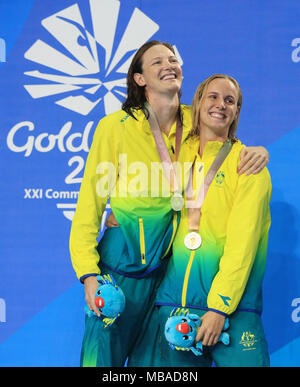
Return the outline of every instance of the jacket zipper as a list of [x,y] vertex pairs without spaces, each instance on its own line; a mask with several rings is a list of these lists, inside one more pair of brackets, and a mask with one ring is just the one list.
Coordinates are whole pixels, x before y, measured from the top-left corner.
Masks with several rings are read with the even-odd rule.
[[190,273],[191,268],[194,258],[195,254],[195,250],[192,250],[188,263],[185,274],[183,286],[182,293],[182,298],[181,302],[183,308],[184,307],[186,306],[186,300],[187,290]]
[[139,228],[140,244],[141,260],[142,264],[146,264],[145,251],[145,241],[144,230],[143,219],[141,218],[139,218]]

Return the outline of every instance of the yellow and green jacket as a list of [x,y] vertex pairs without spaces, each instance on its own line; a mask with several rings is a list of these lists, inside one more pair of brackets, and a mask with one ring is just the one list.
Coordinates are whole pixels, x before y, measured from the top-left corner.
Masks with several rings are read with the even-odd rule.
[[[185,247],[184,239],[188,232],[188,215],[186,207],[182,211],[180,224],[173,245],[173,254],[169,262],[166,275],[158,291],[157,298],[157,305],[170,305],[186,307],[192,307],[207,310],[213,310],[225,315],[233,313],[236,309],[261,313],[262,307],[262,299],[261,290],[265,269],[267,252],[268,232],[270,225],[270,215],[269,204],[271,193],[271,184],[269,172],[265,167],[259,174],[247,176],[243,175],[239,176],[237,172],[242,144],[238,141],[233,146],[231,151],[216,175],[208,190],[201,212],[200,226],[199,230],[202,238],[202,245],[196,250],[192,251]],[[206,144],[202,159],[198,154],[197,161],[204,163],[204,174],[206,174],[219,150],[223,146],[221,142],[213,141]],[[194,182],[198,171],[196,167],[194,173]]]
[[[78,278],[82,280],[86,276],[100,274],[99,259],[111,269],[122,273],[140,277],[146,275],[160,264],[160,260],[169,253],[179,222],[181,212],[174,212],[171,208],[170,201],[169,184],[160,166],[160,159],[148,121],[141,110],[133,111],[135,119],[122,110],[102,118],[95,131],[91,148],[88,155],[83,180],[81,186],[75,214],[72,223],[70,238],[70,251],[72,263]],[[105,257],[100,257],[96,249],[98,244],[99,230],[103,213],[107,204],[108,198],[113,212],[125,238],[128,249],[128,255],[122,260],[105,262]],[[193,161],[194,155],[186,141],[187,136],[191,128],[191,116],[189,106],[182,105],[183,128],[182,143],[178,163]],[[167,137],[163,132],[163,136],[173,162],[174,160],[176,123]]]

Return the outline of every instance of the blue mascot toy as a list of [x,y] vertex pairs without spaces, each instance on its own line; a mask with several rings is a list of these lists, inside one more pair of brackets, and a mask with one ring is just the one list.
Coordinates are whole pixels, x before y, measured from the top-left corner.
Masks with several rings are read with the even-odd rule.
[[[97,279],[99,286],[96,292],[95,297],[95,303],[101,313],[101,317],[104,316],[103,322],[105,323],[105,328],[109,325],[113,324],[123,311],[125,307],[125,297],[123,292],[120,287],[118,287],[114,278],[110,275],[102,275],[104,276],[97,275]],[[96,316],[96,314],[88,308],[87,304],[85,307],[86,314],[89,316]]]
[[[203,343],[199,342],[195,344],[195,340],[197,333],[197,328],[200,327],[201,323],[200,317],[196,314],[189,314],[189,309],[178,308],[172,309],[172,311],[165,325],[165,336],[167,340],[169,345],[173,350],[192,351],[194,355],[201,356],[203,352],[202,344]],[[228,345],[230,341],[228,333],[222,332],[220,336],[218,341],[224,343],[222,344]],[[226,319],[224,326],[223,331],[229,328],[229,324],[228,318]]]

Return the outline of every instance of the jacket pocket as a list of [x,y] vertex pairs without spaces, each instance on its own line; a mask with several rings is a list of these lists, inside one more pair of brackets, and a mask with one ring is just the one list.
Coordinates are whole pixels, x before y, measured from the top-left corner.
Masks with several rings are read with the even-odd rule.
[[168,253],[172,245],[173,241],[174,240],[177,229],[177,220],[178,216],[177,212],[174,212],[173,219],[173,230],[170,242],[166,251],[162,257],[162,259],[165,258],[165,257]]
[[140,246],[141,260],[142,264],[146,264],[145,249],[145,238],[144,229],[143,218],[139,218],[139,230]]

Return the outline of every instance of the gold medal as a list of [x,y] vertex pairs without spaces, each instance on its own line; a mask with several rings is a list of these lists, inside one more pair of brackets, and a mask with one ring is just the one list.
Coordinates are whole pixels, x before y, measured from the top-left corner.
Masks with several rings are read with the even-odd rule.
[[191,250],[195,250],[199,248],[201,246],[202,240],[200,234],[196,232],[191,232],[187,234],[184,239],[184,243],[187,248]]

